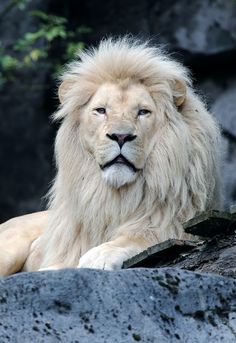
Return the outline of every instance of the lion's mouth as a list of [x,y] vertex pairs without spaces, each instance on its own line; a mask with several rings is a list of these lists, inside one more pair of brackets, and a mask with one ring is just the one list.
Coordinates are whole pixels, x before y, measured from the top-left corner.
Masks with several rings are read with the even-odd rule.
[[125,165],[131,169],[132,171],[137,172],[137,168],[129,161],[122,155],[121,154],[119,155],[111,161],[107,163],[102,166],[101,167],[102,170],[111,166],[115,164],[121,164]]

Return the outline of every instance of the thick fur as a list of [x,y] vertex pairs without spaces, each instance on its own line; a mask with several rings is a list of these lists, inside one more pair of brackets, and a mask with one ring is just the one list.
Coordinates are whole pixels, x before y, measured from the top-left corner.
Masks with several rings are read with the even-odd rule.
[[[184,67],[165,55],[160,49],[126,37],[118,40],[109,39],[102,41],[97,49],[91,49],[80,54],[78,61],[73,62],[63,76],[59,92],[61,105],[54,118],[62,121],[56,140],[56,158],[58,170],[55,182],[50,194],[50,212],[48,225],[43,235],[37,240],[34,250],[25,265],[25,270],[54,267],[89,267],[109,269],[120,268],[124,260],[139,252],[148,246],[170,238],[189,238],[183,231],[181,224],[202,211],[218,206],[218,167],[219,133],[217,125],[206,109],[203,103],[193,91],[188,73]],[[120,152],[118,144],[107,139],[107,133],[134,133],[137,137],[134,141],[125,143],[121,151],[124,156],[137,167],[137,172],[132,172],[127,166],[117,164],[103,170],[99,167],[115,158]],[[143,99],[151,111],[150,115],[137,117],[134,107],[140,108]],[[104,107],[107,103],[111,111],[106,115],[95,113],[93,107]]]

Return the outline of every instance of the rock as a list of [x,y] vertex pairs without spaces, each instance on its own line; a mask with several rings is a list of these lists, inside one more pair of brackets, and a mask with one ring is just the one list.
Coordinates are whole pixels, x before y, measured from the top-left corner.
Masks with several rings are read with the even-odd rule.
[[160,35],[160,40],[164,42],[169,42],[176,48],[185,50],[191,53],[210,54],[215,54],[223,51],[234,50],[236,41],[236,25],[235,21],[236,11],[236,7],[234,2],[225,2],[224,0],[212,1],[208,0],[204,2],[200,0],[191,2],[186,0],[180,1],[172,1],[167,4],[161,1],[155,2],[152,13],[153,30]]
[[236,139],[236,81],[235,83],[230,86],[232,87],[230,87],[221,93],[215,100],[215,101],[212,106],[211,110],[212,112],[216,117],[220,123],[223,129],[225,130],[235,137],[235,141]]
[[174,239],[169,239],[165,241],[150,247],[138,254],[125,261],[124,262],[122,268],[126,269],[129,268],[135,268],[140,267],[151,268],[157,265],[159,266],[163,265],[168,261],[172,261],[180,255],[184,254],[189,251],[196,247],[196,243],[190,241]]
[[236,204],[232,205],[231,204],[230,211],[230,212],[234,214],[235,212],[236,214]]
[[224,238],[222,236],[220,239],[215,238],[208,241],[204,243],[199,243],[198,247],[190,253],[183,255],[176,259],[171,262],[161,265],[164,267],[166,266],[201,272],[213,273],[236,278],[236,254],[235,235],[231,235]]
[[221,181],[221,197],[223,208],[228,210],[231,204],[235,202],[236,196],[236,175],[235,171],[236,167],[236,127],[235,123],[236,113],[236,79],[226,75],[220,79],[212,80],[207,79],[199,85],[209,104],[210,110],[217,120],[221,127],[222,132],[221,151],[221,171],[220,175]]
[[142,269],[111,272],[91,270],[65,270],[54,272],[23,273],[0,280],[0,339],[1,343],[10,342],[61,342],[100,343],[108,342],[119,343],[141,342],[166,343],[172,342],[213,343],[233,343],[236,339],[236,280],[229,278],[212,275],[201,274],[168,268],[163,269]]
[[228,209],[230,205],[234,203],[236,198],[236,172],[235,174],[236,166],[236,143],[232,138],[228,137],[223,137],[222,140],[222,155],[221,172],[222,204],[223,202],[225,208]]
[[[206,241],[200,241],[191,247],[189,242],[183,241],[183,247],[181,252],[178,245],[173,244],[172,249],[167,249],[163,250],[158,253],[152,252],[158,249],[163,243],[158,244],[148,249],[149,255],[145,249],[145,251],[135,256],[124,262],[123,268],[153,268],[174,267],[192,271],[214,273],[224,276],[236,278],[236,246],[235,235],[215,237]],[[184,250],[184,245],[186,249]]]
[[[104,2],[102,6],[99,0],[92,0],[94,1],[85,2],[81,14],[83,21],[86,15],[86,23],[94,28],[93,32],[91,36],[93,40],[100,38],[100,35],[107,35],[107,31],[113,34],[118,34],[130,32],[137,34],[153,35],[159,43],[167,44],[171,49],[183,50],[192,54],[199,54],[208,55],[217,54],[226,51],[235,50],[236,38],[236,7],[233,1],[226,2],[223,0],[212,1],[208,0],[205,1],[197,0],[191,2],[187,0],[176,1],[172,0],[167,2],[159,1],[139,1],[133,2],[129,0],[125,7],[122,0]],[[94,11],[99,15],[95,18],[93,14]]]
[[236,213],[230,213],[215,211],[207,211],[183,224],[183,228],[186,233],[190,233],[193,238],[199,238],[194,242],[181,240],[171,239],[153,246],[124,262],[123,268],[141,268],[175,267],[188,270],[213,273],[236,278]]
[[203,237],[213,237],[217,235],[224,235],[233,234],[236,229],[236,218],[235,214],[234,214],[212,210],[204,212],[183,224],[183,227],[186,233],[189,233],[193,235],[197,235]]

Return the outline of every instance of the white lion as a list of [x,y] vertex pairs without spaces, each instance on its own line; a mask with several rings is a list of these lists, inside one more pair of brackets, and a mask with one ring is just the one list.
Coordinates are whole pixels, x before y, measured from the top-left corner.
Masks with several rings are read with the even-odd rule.
[[80,54],[80,59],[72,63],[64,74],[59,90],[61,105],[54,118],[63,122],[57,134],[55,149],[58,171],[55,182],[51,190],[49,211],[14,219],[2,225],[0,237],[1,243],[0,274],[6,275],[21,269],[29,271],[48,268],[81,267],[108,269],[120,269],[124,261],[148,247],[169,238],[190,238],[184,232],[181,224],[200,212],[210,208],[216,208],[218,199],[218,152],[219,130],[214,120],[207,111],[203,103],[193,91],[188,73],[184,67],[165,55],[159,48],[126,37],[118,40],[110,39],[102,41],[97,49],[91,49]]

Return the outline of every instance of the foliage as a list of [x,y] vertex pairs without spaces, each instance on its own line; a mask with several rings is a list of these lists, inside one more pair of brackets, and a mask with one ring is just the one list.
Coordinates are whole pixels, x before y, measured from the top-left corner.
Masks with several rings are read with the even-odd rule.
[[[46,62],[52,69],[55,76],[60,72],[61,65],[62,65],[72,58],[73,58],[76,52],[84,48],[84,44],[81,40],[82,35],[89,33],[90,29],[83,26],[78,27],[75,31],[68,28],[68,20],[64,17],[46,13],[42,11],[36,10],[31,12],[27,11],[27,4],[32,0],[12,0],[0,14],[0,19],[4,17],[8,12],[14,8],[21,11],[25,11],[27,16],[28,15],[38,18],[38,24],[37,29],[33,32],[27,32],[21,37],[15,41],[12,45],[7,47],[0,41],[0,85],[10,80],[14,80],[16,72],[20,70],[25,70],[28,68],[38,68],[42,62]],[[53,51],[58,50],[58,49],[63,52],[59,54],[53,54]]]

